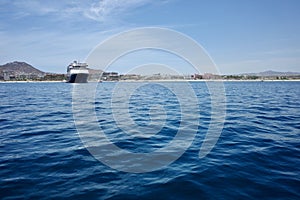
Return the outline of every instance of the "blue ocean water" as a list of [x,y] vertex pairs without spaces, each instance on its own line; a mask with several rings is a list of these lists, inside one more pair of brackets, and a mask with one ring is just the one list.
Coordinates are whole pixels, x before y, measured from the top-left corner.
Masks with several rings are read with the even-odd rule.
[[[103,164],[92,156],[81,141],[76,129],[72,112],[72,84],[58,83],[0,83],[0,199],[300,199],[300,82],[285,82],[225,82],[227,108],[225,124],[221,135],[216,145],[206,157],[200,159],[198,156],[200,147],[208,129],[211,107],[209,94],[205,82],[190,82],[199,100],[199,127],[193,143],[177,161],[157,171],[137,174],[118,171]],[[160,132],[161,134],[152,140],[145,138],[124,138],[122,131],[115,123],[110,109],[111,99],[111,92],[117,83],[107,82],[98,85],[97,90],[95,108],[99,122],[107,135],[121,148],[134,152],[151,152],[169,143],[174,136],[179,126],[180,114],[179,104],[174,95],[168,90],[155,83],[140,88],[130,99],[130,116],[139,125],[150,123],[149,105],[162,105],[165,109],[166,121]],[[182,82],[174,82],[174,87],[181,87]]]

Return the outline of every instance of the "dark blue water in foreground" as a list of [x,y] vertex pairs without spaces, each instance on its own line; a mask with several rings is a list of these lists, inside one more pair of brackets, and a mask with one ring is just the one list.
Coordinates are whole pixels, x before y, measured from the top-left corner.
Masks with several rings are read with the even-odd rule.
[[[213,149],[205,158],[199,159],[198,152],[209,125],[211,106],[205,83],[201,82],[191,82],[192,86],[195,90],[199,99],[200,113],[199,117],[200,125],[193,143],[181,157],[173,163],[157,171],[139,174],[122,172],[112,169],[95,159],[84,147],[76,130],[72,113],[72,85],[63,83],[0,83],[0,199],[188,199],[300,199],[300,82],[231,82],[225,83],[227,103],[227,114],[225,124],[221,136]],[[161,87],[153,84],[149,87],[141,88],[144,95],[132,94],[130,114],[137,124],[142,125],[150,121],[148,103],[157,99],[166,109],[166,122],[161,132],[161,138],[141,146],[138,139],[123,141],[114,136],[122,134],[115,124],[109,110],[110,104],[109,96],[116,83],[103,83],[98,86],[96,109],[99,121],[111,139],[116,141],[121,147],[133,152],[150,152],[171,141],[175,134],[180,111],[177,100],[172,100],[174,95]],[[174,81],[175,87],[180,87],[182,83]]]

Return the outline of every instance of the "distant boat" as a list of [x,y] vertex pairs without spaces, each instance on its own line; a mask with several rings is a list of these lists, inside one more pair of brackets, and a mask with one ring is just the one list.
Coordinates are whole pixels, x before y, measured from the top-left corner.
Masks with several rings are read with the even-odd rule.
[[85,63],[80,63],[76,61],[72,62],[67,68],[67,82],[72,83],[87,83],[88,78],[89,74],[88,67],[87,69],[88,65]]

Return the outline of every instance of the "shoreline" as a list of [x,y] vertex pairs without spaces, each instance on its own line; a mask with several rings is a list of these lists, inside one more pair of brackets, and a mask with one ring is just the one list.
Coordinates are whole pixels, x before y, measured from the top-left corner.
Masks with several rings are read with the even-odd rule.
[[[99,83],[104,82],[102,83],[109,82],[300,82],[300,79],[294,79],[280,80],[274,79],[262,80],[231,80],[213,79],[201,79],[197,80],[179,79],[169,79],[161,80],[157,79],[159,80],[128,80],[110,81],[103,81],[99,82]],[[68,83],[65,81],[0,81],[0,83]],[[92,81],[89,83],[96,83],[98,82],[92,82]]]
[[0,81],[0,83],[66,83],[66,81]]

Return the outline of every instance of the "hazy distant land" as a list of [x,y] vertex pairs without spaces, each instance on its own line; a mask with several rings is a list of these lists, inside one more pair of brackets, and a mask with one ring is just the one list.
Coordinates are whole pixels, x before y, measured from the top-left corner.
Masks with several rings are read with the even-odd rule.
[[[256,73],[246,73],[234,75],[219,75],[207,73],[202,74],[180,75],[169,75],[157,73],[152,75],[126,74],[120,74],[117,72],[103,72],[102,70],[90,69],[89,70],[90,75],[88,80],[94,81],[99,79],[99,74],[102,74],[101,79],[103,81],[141,81],[145,80],[149,81],[154,80],[215,80],[259,80],[300,80],[300,72],[282,72],[270,71],[272,70]],[[0,66],[0,81],[53,81],[66,81],[66,74],[56,73],[50,73],[44,72],[25,62],[14,61]]]

